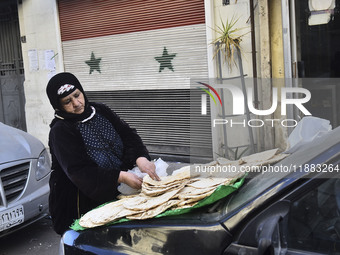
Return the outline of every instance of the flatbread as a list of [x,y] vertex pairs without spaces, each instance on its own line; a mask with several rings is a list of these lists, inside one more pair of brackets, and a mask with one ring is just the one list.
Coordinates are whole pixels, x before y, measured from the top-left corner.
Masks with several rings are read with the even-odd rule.
[[199,189],[192,187],[184,187],[177,195],[177,196],[180,200],[184,200],[189,198],[201,195],[216,189],[215,187],[208,187],[203,189]]
[[180,205],[181,204],[177,204],[176,210],[177,209],[179,209],[190,208],[196,205],[199,201],[194,201],[192,202],[188,201],[184,201],[186,202]]
[[112,202],[107,204],[103,206],[92,210],[87,213],[80,218],[79,222],[80,226],[87,228],[92,228],[98,226],[104,225],[115,220],[122,218],[128,215],[135,214],[136,212],[137,211],[126,210],[128,209],[124,208],[123,204],[126,200],[117,200],[119,201]]
[[280,154],[276,155],[269,159],[264,163],[261,165],[269,164],[273,164],[277,162],[282,160],[288,156],[290,155],[288,154]]
[[[146,182],[144,183],[143,181],[142,186],[142,190],[145,189],[151,190],[158,189],[165,189],[165,188],[177,186],[181,184],[182,182],[182,180],[174,180],[173,182],[165,184],[160,181],[159,182],[157,185],[150,184]],[[184,179],[187,180],[189,179]]]
[[158,186],[162,185],[166,185],[175,182],[173,181],[178,181],[191,178],[190,177],[190,169],[188,169],[188,170],[180,172],[174,175],[162,177],[160,177],[161,181],[156,181],[154,180],[148,175],[143,178],[143,184],[144,182],[147,183],[149,185]]
[[232,179],[226,178],[198,178],[197,181],[190,183],[187,186],[199,189],[210,187],[216,187],[220,185],[223,185],[227,183],[232,181]]
[[260,164],[272,158],[273,157],[277,154],[278,149],[277,148],[275,149],[269,150],[257,153],[252,154],[248,156],[242,157],[239,161],[240,163],[255,164]]
[[124,207],[131,210],[143,210],[141,209],[136,209],[136,207],[142,205],[148,201],[148,197],[142,195],[138,195],[140,196],[133,197],[124,201],[123,202]]
[[128,200],[123,203],[124,207],[131,210],[143,211],[148,210],[164,203],[168,201],[179,192],[180,189],[176,189],[165,193],[159,196],[152,197],[148,197],[143,203],[136,204],[134,199],[132,199]]
[[137,220],[152,218],[163,212],[168,209],[174,206],[179,203],[179,200],[170,200],[152,209],[136,214],[127,216],[126,218],[131,219],[139,219]]
[[178,205],[180,207],[184,205],[189,204],[200,201],[201,200],[209,196],[213,193],[215,189],[210,191],[203,194],[198,195],[194,196],[188,196],[184,199],[182,200],[181,201]]
[[183,181],[176,181],[175,183],[163,186],[154,186],[154,187],[146,185],[142,186],[142,193],[147,196],[157,196],[169,191],[180,188],[182,188],[190,181],[187,179]]
[[140,193],[136,193],[138,194],[125,195],[121,194],[117,196],[117,199],[122,200],[123,199],[132,198],[140,195]]

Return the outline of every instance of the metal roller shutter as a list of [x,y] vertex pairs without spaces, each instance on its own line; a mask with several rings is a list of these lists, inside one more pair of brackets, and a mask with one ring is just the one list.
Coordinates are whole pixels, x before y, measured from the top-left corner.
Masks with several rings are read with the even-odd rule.
[[204,4],[204,0],[138,0],[134,1],[128,0],[86,0],[59,0],[59,15],[62,41],[96,37],[110,35],[150,30],[205,23]]
[[[76,74],[79,79],[83,82],[86,90],[96,91],[97,90],[130,90],[179,89],[184,88],[188,89],[190,85],[190,78],[199,78],[204,79],[208,77],[207,56],[206,33],[204,24],[197,24],[199,25],[186,26],[117,35],[106,36],[76,40],[63,42],[64,60],[65,70]],[[168,59],[168,66],[160,71],[161,64],[155,59],[164,55],[164,49],[166,49],[168,56],[174,57],[170,59],[163,58],[166,62]],[[90,61],[92,54],[98,62],[98,68],[92,72],[86,61]]]
[[[87,95],[90,101],[99,101],[105,103],[132,127],[136,128],[151,154],[154,158],[159,157],[169,160],[176,160],[189,162],[189,160],[198,161],[208,161],[212,159],[210,115],[201,115],[200,102],[201,91],[197,90],[173,90],[137,91],[120,91],[102,92],[86,91]],[[210,112],[208,107],[208,113]]]

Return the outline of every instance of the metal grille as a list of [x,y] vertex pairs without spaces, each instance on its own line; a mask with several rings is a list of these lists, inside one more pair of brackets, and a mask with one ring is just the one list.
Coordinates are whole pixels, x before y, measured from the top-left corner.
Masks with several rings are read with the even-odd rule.
[[[160,157],[171,160],[178,160],[187,162],[194,157],[202,159],[212,159],[212,149],[211,126],[210,115],[202,116],[200,113],[200,97],[201,93],[187,89],[171,89],[169,90],[144,90],[140,91],[136,90],[130,91],[88,91],[86,94],[90,101],[105,103],[133,128],[136,128],[153,157]],[[193,102],[196,102],[199,107],[193,107]]]
[[13,1],[1,1],[0,6],[0,121],[11,126],[24,130],[26,130],[26,124],[24,110],[25,101],[23,88],[24,74],[23,62],[18,17],[17,4],[15,0]]
[[6,76],[18,74],[23,74],[24,72],[22,55],[20,37],[19,25],[17,9],[16,3],[10,4],[4,6],[0,6],[0,76]]
[[8,203],[16,199],[23,191],[26,185],[28,177],[29,171],[30,163],[26,163],[18,165],[12,167],[1,170],[0,174],[0,178],[2,183],[5,194],[5,197]]

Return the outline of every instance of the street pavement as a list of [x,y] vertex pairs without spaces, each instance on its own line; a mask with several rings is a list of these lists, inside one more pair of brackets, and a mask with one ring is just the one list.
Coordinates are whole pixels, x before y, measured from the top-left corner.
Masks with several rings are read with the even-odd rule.
[[57,255],[59,251],[60,236],[53,231],[52,226],[51,219],[47,217],[38,221],[27,227],[17,231],[7,236],[0,238],[0,255]]

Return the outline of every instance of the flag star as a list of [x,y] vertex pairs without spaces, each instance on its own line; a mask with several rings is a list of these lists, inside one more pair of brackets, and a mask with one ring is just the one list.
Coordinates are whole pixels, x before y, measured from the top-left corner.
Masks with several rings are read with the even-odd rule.
[[100,73],[101,73],[100,68],[100,64],[101,58],[95,58],[95,56],[93,52],[91,54],[91,59],[87,61],[84,62],[90,67],[90,71],[89,74],[93,74],[91,73],[96,70]]
[[160,72],[166,68],[168,68],[172,71],[174,72],[173,66],[171,62],[172,60],[176,55],[176,53],[172,54],[168,54],[166,47],[164,47],[162,56],[158,57],[154,57],[156,58],[154,59],[160,63],[159,73]]

